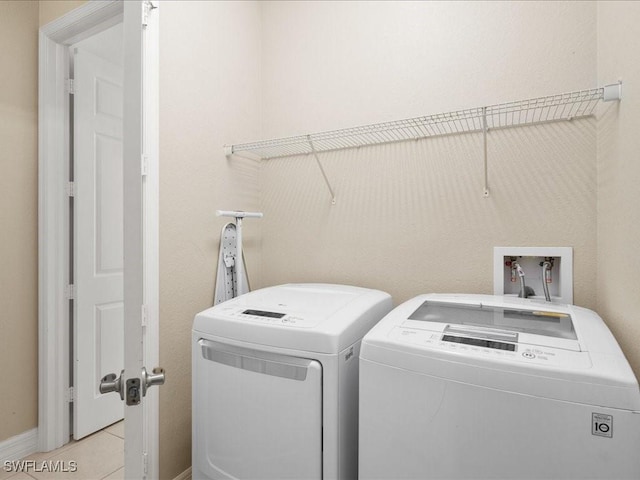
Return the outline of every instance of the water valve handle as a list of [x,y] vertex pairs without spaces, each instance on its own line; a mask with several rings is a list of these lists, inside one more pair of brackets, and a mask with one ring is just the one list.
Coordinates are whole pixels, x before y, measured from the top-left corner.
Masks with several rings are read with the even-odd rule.
[[517,282],[517,270],[514,265],[511,268],[511,276],[510,281],[513,283]]

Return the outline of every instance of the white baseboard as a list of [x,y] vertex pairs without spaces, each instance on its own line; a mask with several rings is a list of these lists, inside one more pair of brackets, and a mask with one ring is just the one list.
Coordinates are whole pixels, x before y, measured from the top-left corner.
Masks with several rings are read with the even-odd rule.
[[174,480],[191,480],[192,476],[192,467],[189,467],[188,469],[184,471],[173,479]]
[[0,442],[0,463],[7,461],[19,460],[38,451],[38,434],[37,428],[33,429]]

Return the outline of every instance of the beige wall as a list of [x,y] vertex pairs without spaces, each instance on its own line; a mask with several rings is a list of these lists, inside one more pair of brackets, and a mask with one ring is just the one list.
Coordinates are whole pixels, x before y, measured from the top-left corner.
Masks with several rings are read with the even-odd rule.
[[[574,303],[596,308],[596,131],[594,119],[573,122],[489,132],[490,198],[483,199],[482,136],[471,134],[322,154],[323,162],[337,195],[337,204],[332,206],[321,175],[311,157],[268,160],[261,167],[263,223],[262,286],[294,281],[321,281],[356,284],[390,291],[396,304],[425,291],[491,293],[493,246],[570,246],[574,248]],[[297,134],[441,112],[592,87],[596,81],[596,3],[586,2],[369,2],[270,2],[263,4],[263,129],[266,137]]]
[[[171,479],[191,466],[191,331],[194,314],[212,305],[220,232],[225,220],[215,216],[215,209],[256,211],[259,207],[257,163],[225,160],[222,144],[259,136],[260,106],[260,10],[258,2],[162,2],[160,22],[160,362],[167,370],[167,381],[160,391],[160,470],[162,478]],[[245,224],[246,258],[251,281],[259,284],[259,221],[248,220]]]
[[43,0],[39,2],[39,25],[42,26],[54,20],[85,3],[85,0]]
[[37,52],[38,2],[0,1],[0,41],[3,65],[0,69],[0,167],[0,189],[3,207],[0,211],[0,304],[2,308],[0,316],[0,382],[3,386],[0,396],[0,441],[37,427],[37,307],[38,303],[37,246]]
[[38,290],[37,211],[38,189],[37,154],[38,66],[38,28],[85,2],[77,1],[26,1],[0,1],[0,38],[3,66],[0,70],[0,159],[0,189],[3,205],[0,211],[0,223],[2,230],[0,237],[0,304],[3,310],[0,316],[0,383],[5,386],[0,395],[0,442],[37,427],[38,417],[38,363]]
[[608,323],[622,347],[636,374],[640,379],[640,255],[638,251],[640,244],[640,166],[639,158],[640,146],[640,72],[638,32],[640,21],[640,2],[598,2],[598,75],[600,84],[612,83],[618,80],[623,80],[623,100],[618,104],[603,104],[598,126],[598,311]]

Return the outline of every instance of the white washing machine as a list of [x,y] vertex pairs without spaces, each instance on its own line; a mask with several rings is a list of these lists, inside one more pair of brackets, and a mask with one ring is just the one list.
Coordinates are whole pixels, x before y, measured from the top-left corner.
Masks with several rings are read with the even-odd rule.
[[361,338],[393,307],[390,295],[380,291],[348,286],[317,284],[291,284],[257,290],[227,301],[198,314],[193,325],[193,440],[192,475],[194,479],[298,479],[357,479],[358,360]]
[[476,479],[493,478],[516,479],[640,479],[640,391],[632,370],[608,328],[597,314],[584,308],[497,296],[432,294],[419,296],[397,307],[366,335],[362,342],[360,366],[360,479]]

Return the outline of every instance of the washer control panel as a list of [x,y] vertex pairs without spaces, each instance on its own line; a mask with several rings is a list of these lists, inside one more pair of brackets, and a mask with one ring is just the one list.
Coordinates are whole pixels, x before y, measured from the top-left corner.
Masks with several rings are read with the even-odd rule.
[[516,351],[516,344],[484,339],[445,334],[441,337],[443,342],[450,342],[468,345],[472,345],[478,347],[495,349],[509,351]]
[[279,313],[260,310],[251,309],[247,309],[242,312],[242,314],[246,315],[269,318],[273,318],[280,319],[284,317],[286,315],[283,313]]
[[466,336],[452,335],[448,332],[444,333],[404,327],[394,327],[388,336],[395,341],[402,343],[416,344],[426,349],[446,352],[455,355],[478,357],[484,358],[488,360],[499,361],[509,360],[551,366],[572,366],[578,368],[589,368],[591,363],[586,352],[574,352],[560,349],[541,346],[521,344]]

